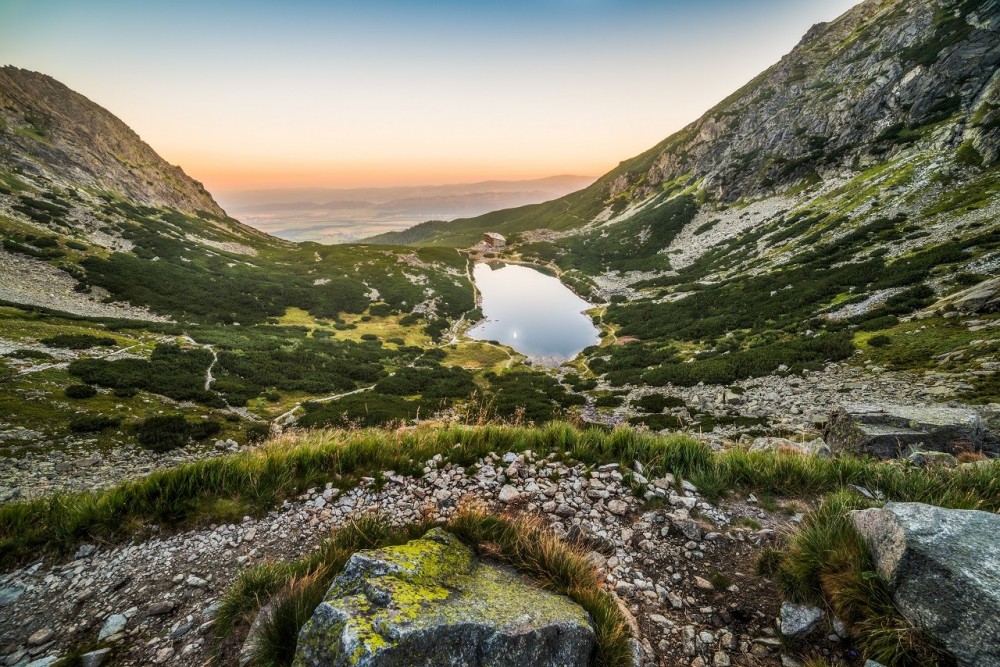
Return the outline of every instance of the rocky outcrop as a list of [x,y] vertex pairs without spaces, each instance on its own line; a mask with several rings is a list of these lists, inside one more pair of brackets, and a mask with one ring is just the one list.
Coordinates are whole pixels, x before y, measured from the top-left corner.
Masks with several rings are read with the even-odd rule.
[[0,162],[24,172],[60,181],[66,179],[77,185],[117,193],[135,202],[156,207],[163,206],[194,214],[200,211],[222,217],[226,214],[201,184],[191,178],[179,167],[168,164],[128,126],[108,111],[48,76],[10,66],[0,67]]
[[998,453],[998,440],[987,428],[983,420],[975,410],[934,406],[876,405],[847,405],[832,414],[825,431],[825,440],[833,451],[872,455],[884,459],[905,456],[915,449],[957,454],[967,451]]
[[880,160],[920,140],[938,150],[954,151],[965,141],[985,165],[1000,157],[1000,128],[997,102],[1000,97],[1000,2],[993,0],[971,3],[958,0],[866,0],[832,22],[814,26],[791,53],[686,128],[608,174],[600,182],[608,199],[631,189],[639,195],[648,191],[646,187],[678,178],[702,179],[706,188],[722,202],[762,196],[811,174],[834,171],[856,160]]
[[995,538],[1000,531],[1000,516],[988,512],[965,510],[949,510],[917,503],[889,503],[883,508],[853,512],[852,522],[870,547],[878,573],[888,584],[897,608],[912,623],[939,638],[963,667],[1000,667],[1000,547]]
[[425,664],[564,667],[588,665],[596,640],[588,613],[570,599],[543,591],[509,569],[478,560],[459,539],[440,529],[432,529],[421,539],[396,547],[355,553],[329,589],[326,598],[300,633],[295,662],[296,667],[376,666],[383,667]]
[[1000,278],[995,278],[983,282],[969,289],[956,294],[950,301],[958,312],[968,314],[986,314],[1000,312]]

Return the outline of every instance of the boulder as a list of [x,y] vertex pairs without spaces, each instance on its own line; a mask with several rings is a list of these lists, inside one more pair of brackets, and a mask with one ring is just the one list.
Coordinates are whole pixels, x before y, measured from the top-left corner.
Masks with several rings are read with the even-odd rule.
[[793,638],[800,638],[808,635],[819,627],[824,615],[822,610],[813,606],[797,604],[786,601],[780,606],[780,629],[783,636]]
[[1000,312],[1000,278],[993,278],[961,292],[951,299],[955,309],[964,314],[984,314]]
[[971,409],[942,407],[938,406],[875,405],[859,404],[845,406],[832,414],[824,433],[825,441],[834,452],[844,451],[859,454],[866,454],[885,459],[906,455],[915,448],[927,451],[936,451],[955,454],[965,451],[983,451],[996,454],[1000,448],[996,437],[989,431],[979,413]]
[[433,529],[420,539],[404,545],[355,553],[327,592],[326,597],[300,632],[294,664],[298,667],[398,667],[414,665],[520,666],[525,665],[571,667],[588,665],[597,640],[587,611],[567,598],[547,592],[510,569],[480,560],[458,538],[440,529]]
[[1000,532],[1000,515],[982,511],[945,509],[918,503],[888,503],[882,508],[852,512],[852,522],[871,550],[878,573],[888,584],[897,608],[912,623],[939,638],[962,667],[1000,667],[1000,543],[995,539]]

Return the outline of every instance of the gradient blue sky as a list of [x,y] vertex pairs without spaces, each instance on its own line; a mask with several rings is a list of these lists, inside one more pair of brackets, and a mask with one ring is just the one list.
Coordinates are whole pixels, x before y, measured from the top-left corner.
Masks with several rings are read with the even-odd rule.
[[161,154],[213,188],[385,185],[465,182],[494,178],[528,178],[563,173],[597,175],[651,146],[690,121],[788,52],[813,22],[833,19],[855,4],[854,0],[437,0],[410,3],[397,0],[252,0],[215,2],[128,0],[0,0],[0,62],[47,73],[109,109],[132,127]]

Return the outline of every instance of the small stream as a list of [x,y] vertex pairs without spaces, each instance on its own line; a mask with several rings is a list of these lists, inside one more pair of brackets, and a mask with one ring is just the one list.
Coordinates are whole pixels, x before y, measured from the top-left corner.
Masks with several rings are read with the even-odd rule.
[[536,362],[553,365],[572,359],[585,348],[599,342],[598,329],[584,312],[593,306],[574,293],[556,278],[526,266],[508,265],[495,269],[482,262],[474,267],[473,276],[482,298],[481,306],[486,320],[468,331],[470,337],[481,340],[493,340],[508,345]]

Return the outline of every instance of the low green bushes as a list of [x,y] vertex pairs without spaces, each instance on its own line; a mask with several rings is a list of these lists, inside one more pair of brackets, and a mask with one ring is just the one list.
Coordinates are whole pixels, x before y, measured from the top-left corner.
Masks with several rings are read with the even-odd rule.
[[40,343],[49,347],[64,348],[78,350],[88,349],[96,347],[104,347],[117,345],[117,341],[113,337],[107,336],[96,336],[88,334],[61,334],[39,340]]
[[68,371],[84,382],[117,390],[140,389],[160,394],[179,401],[192,400],[213,407],[224,407],[224,402],[218,394],[204,389],[206,370],[212,362],[212,353],[203,349],[188,350],[174,344],[157,344],[149,360],[137,359],[79,359],[70,363]]
[[649,394],[634,402],[633,406],[644,412],[651,413],[661,413],[670,408],[676,408],[685,407],[684,401],[677,397],[658,394]]
[[204,440],[218,434],[221,430],[221,423],[214,421],[190,421],[180,414],[160,415],[147,418],[136,426],[137,439],[142,446],[153,451],[163,452],[183,446],[192,440]]
[[116,427],[121,424],[121,417],[101,415],[87,415],[72,419],[69,424],[70,431],[77,433],[95,433],[103,431],[107,429]]
[[64,393],[66,397],[74,399],[85,399],[93,397],[97,395],[97,391],[93,386],[82,384],[75,384],[65,388]]
[[692,386],[702,382],[709,384],[730,384],[736,381],[766,375],[775,371],[781,366],[785,366],[789,371],[796,372],[806,369],[817,369],[827,362],[846,359],[853,354],[854,348],[851,337],[847,332],[797,339],[755,347],[747,350],[688,363],[676,363],[664,365],[649,371],[642,376],[645,381],[653,385],[673,384],[683,386]]

